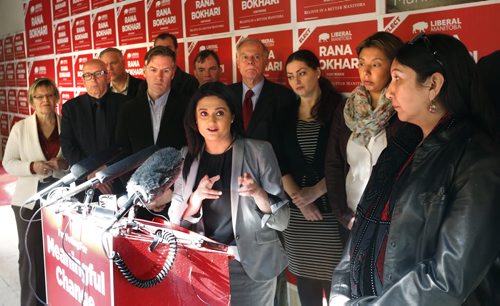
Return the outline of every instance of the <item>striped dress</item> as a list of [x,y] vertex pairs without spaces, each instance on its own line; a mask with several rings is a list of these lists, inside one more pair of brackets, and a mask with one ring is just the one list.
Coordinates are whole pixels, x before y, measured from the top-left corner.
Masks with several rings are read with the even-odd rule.
[[[334,268],[339,261],[342,255],[343,249],[339,232],[339,224],[333,213],[332,213],[325,195],[324,195],[312,205],[317,205],[322,212],[323,220],[319,221],[307,221],[302,214],[299,209],[292,204],[290,211],[290,221],[288,227],[284,232],[285,246],[289,260],[289,269],[294,275],[320,280],[331,281]],[[298,142],[302,152],[303,157],[308,164],[312,164],[317,148],[319,132],[321,127],[318,121],[306,121],[298,120],[296,130]],[[303,176],[301,180],[296,182],[301,187],[311,186],[323,178],[321,177],[311,177]]]

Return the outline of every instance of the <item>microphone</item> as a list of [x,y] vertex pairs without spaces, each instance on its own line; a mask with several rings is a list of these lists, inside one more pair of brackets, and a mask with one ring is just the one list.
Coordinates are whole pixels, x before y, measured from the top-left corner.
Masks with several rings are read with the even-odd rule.
[[42,198],[52,190],[56,188],[69,185],[74,182],[83,178],[103,165],[111,163],[122,157],[124,153],[124,148],[114,145],[106,149],[86,158],[70,167],[70,172],[62,178],[40,191],[33,195],[24,202],[24,205],[35,201]]
[[129,198],[115,215],[115,222],[122,218],[130,209],[131,207],[140,202],[150,202],[156,197],[160,195],[174,183],[180,172],[183,161],[180,151],[170,147],[159,150],[150,156],[134,173],[131,177],[126,186]]
[[159,150],[157,146],[153,145],[135,153],[125,158],[118,162],[113,164],[106,168],[102,170],[97,172],[94,178],[90,179],[83,183],[71,189],[66,193],[52,200],[44,205],[50,205],[60,200],[77,194],[89,188],[94,186],[99,183],[105,183],[118,177],[138,167],[149,157],[156,151]]

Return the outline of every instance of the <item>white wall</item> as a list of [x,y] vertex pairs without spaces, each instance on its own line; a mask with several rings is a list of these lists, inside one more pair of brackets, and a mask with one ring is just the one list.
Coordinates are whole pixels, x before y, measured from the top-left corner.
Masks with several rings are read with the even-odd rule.
[[0,0],[0,37],[10,33],[16,33],[24,30],[24,15],[22,9],[22,5],[23,1],[19,0]]

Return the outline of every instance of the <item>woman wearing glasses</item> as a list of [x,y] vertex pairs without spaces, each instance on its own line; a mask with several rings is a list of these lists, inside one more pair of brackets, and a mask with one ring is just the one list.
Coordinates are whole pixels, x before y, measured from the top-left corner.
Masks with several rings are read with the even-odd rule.
[[12,207],[16,219],[19,242],[19,273],[21,288],[21,305],[42,305],[45,300],[45,283],[43,255],[43,239],[40,221],[32,222],[28,231],[28,221],[35,215],[34,219],[40,219],[39,203],[21,206],[31,195],[53,183],[65,174],[68,164],[62,156],[59,139],[60,126],[60,117],[55,113],[55,108],[59,100],[59,92],[56,85],[50,78],[39,78],[29,88],[29,103],[34,110],[34,114],[18,122],[13,126],[8,139],[3,159],[3,166],[8,173],[18,176],[16,187],[12,200]]
[[391,101],[401,121],[413,123],[402,128],[380,156],[359,205],[347,250],[333,277],[331,299],[331,305],[463,305],[492,305],[491,293],[499,288],[487,282],[487,273],[500,251],[500,149],[493,141],[490,132],[492,112],[486,111],[487,104],[471,95],[472,80],[476,67],[465,46],[459,40],[447,35],[435,34],[427,36],[421,35],[400,49],[391,66],[392,80],[386,94]]
[[360,85],[353,91],[344,104],[338,107],[333,119],[327,149],[325,164],[325,176],[330,203],[335,214],[343,226],[350,230],[352,226],[357,205],[370,176],[373,167],[390,139],[401,125],[390,102],[384,95],[391,78],[390,73],[390,65],[397,51],[404,43],[393,34],[385,32],[377,32],[364,40],[356,48],[359,60],[358,69],[360,81]]

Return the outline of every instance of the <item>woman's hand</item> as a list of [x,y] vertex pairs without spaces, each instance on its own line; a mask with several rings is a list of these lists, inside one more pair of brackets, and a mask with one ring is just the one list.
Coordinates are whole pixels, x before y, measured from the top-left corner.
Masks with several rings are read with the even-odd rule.
[[69,165],[68,165],[67,161],[63,158],[59,158],[55,157],[46,162],[51,166],[52,170],[60,171],[61,170],[67,170]]
[[204,199],[218,199],[223,192],[216,190],[212,189],[214,184],[220,179],[220,175],[209,178],[206,174],[200,181],[197,189],[193,193],[190,198],[190,204],[195,205],[193,206],[201,207],[201,204]]
[[48,175],[53,169],[52,167],[48,162],[44,161],[37,161],[33,162],[33,170],[36,174],[41,175]]
[[240,196],[246,196],[253,197],[256,203],[260,210],[264,213],[270,213],[272,212],[270,207],[269,200],[268,196],[264,189],[255,181],[249,173],[244,173],[243,175],[238,177],[238,183],[240,187],[238,188],[238,192]]
[[300,190],[297,192],[291,195],[291,198],[294,204],[299,208],[301,208],[307,206],[312,203],[322,195],[318,193],[314,187],[314,186],[311,187],[305,187]]
[[318,221],[323,220],[322,214],[320,212],[318,208],[314,205],[306,205],[308,206],[299,207],[300,210],[304,217],[307,221]]

